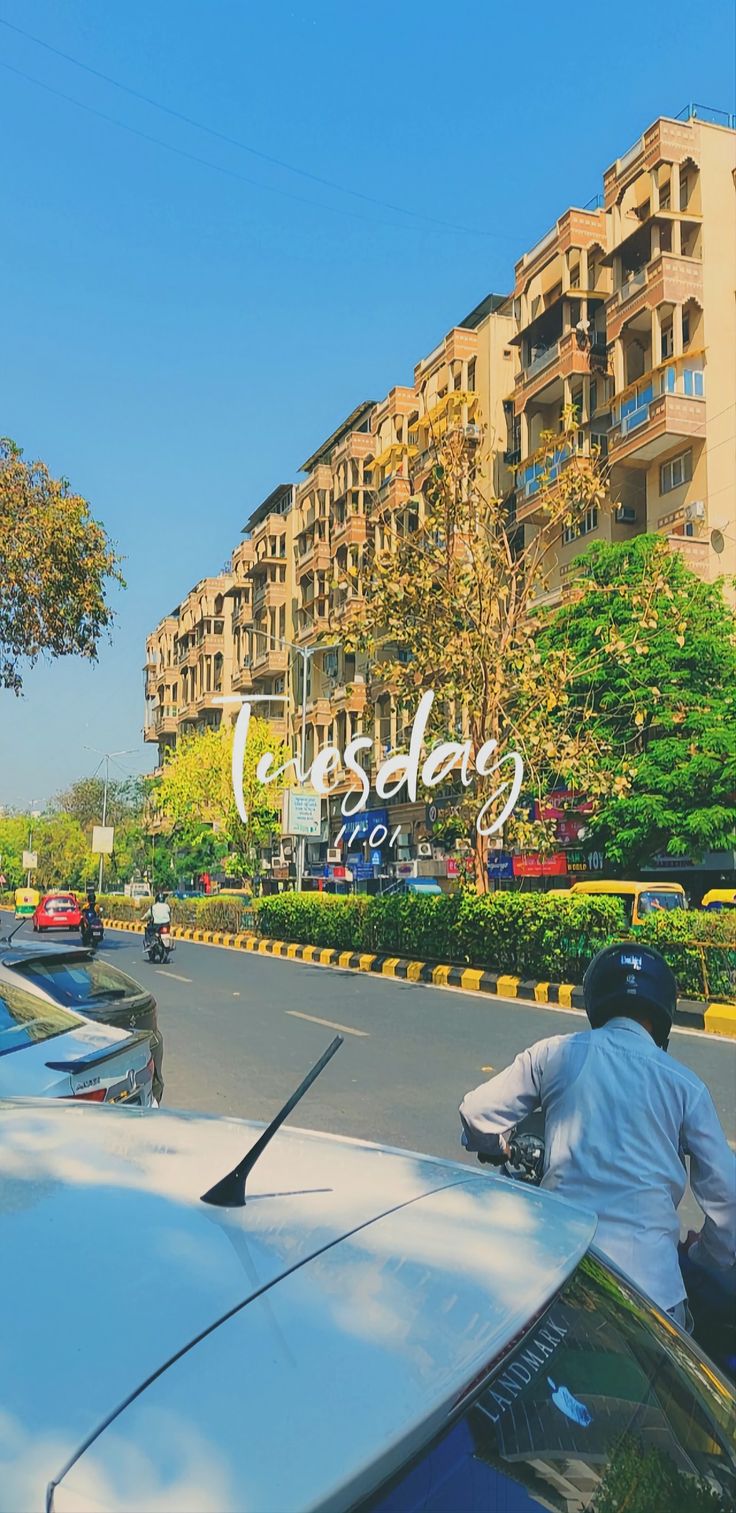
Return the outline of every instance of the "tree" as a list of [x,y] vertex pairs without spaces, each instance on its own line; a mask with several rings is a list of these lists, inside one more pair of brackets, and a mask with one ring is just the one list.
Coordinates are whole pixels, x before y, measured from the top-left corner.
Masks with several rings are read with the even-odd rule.
[[573,674],[568,683],[566,721],[572,713],[613,755],[616,773],[627,781],[602,795],[590,822],[591,839],[604,848],[607,861],[615,870],[636,871],[659,850],[697,855],[706,850],[732,848],[736,822],[736,617],[725,601],[720,583],[702,582],[658,535],[642,535],[627,543],[595,544],[583,555],[577,597],[554,614],[538,642],[544,655],[567,655]]
[[224,726],[183,738],[168,757],[161,774],[152,785],[152,798],[161,813],[174,823],[179,847],[201,845],[203,828],[208,827],[225,843],[227,848],[226,869],[252,875],[258,868],[260,849],[269,844],[280,828],[281,790],[278,783],[264,785],[255,778],[258,760],[265,751],[273,751],[275,767],[283,765],[289,758],[288,748],[275,738],[268,722],[251,715],[243,767],[243,789],[248,818],[244,825],[236,809],[231,772],[233,729]]
[[[536,526],[525,543],[509,501],[486,496],[478,478],[477,443],[458,428],[435,441],[434,461],[421,493],[407,500],[402,516],[373,501],[373,539],[367,544],[360,576],[365,601],[351,640],[370,660],[372,681],[389,689],[404,722],[423,693],[432,688],[436,696],[427,733],[439,739],[470,739],[473,757],[487,739],[497,740],[500,752],[513,747],[524,757],[526,794],[541,797],[559,778],[588,791],[605,781],[606,763],[600,735],[568,708],[567,689],[575,671],[567,648],[549,648],[544,660],[536,645],[541,623],[539,608],[565,526],[574,532],[590,509],[603,509],[607,502],[607,477],[595,450],[585,456],[576,445],[573,412],[564,413],[562,433],[543,437],[537,475]],[[486,844],[474,830],[474,814],[498,784],[498,778],[477,782],[468,798],[458,797],[455,813],[474,836],[476,887],[487,888]],[[526,845],[548,841],[550,830],[519,810],[504,830],[504,840]]]
[[[66,813],[76,819],[85,831],[91,834],[92,826],[101,824],[104,800],[104,780],[96,775],[79,779],[54,797],[52,806],[55,811]],[[141,777],[110,780],[108,786],[106,812],[106,824],[116,827],[130,821],[141,820],[144,812],[146,793],[145,780]]]
[[42,653],[52,657],[76,655],[95,660],[100,638],[111,626],[113,615],[105,597],[108,581],[124,585],[119,559],[100,522],[93,518],[86,500],[70,491],[67,479],[54,479],[43,462],[24,462],[22,451],[8,438],[0,440],[0,686],[22,692],[22,663],[34,664]]

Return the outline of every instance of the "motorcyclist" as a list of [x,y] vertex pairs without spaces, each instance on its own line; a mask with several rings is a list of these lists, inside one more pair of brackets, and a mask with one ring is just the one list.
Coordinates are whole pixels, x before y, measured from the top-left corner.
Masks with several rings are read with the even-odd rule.
[[645,1293],[685,1328],[692,1328],[678,1256],[679,1225],[677,1209],[686,1188],[685,1154],[690,1156],[690,1186],[706,1218],[702,1231],[688,1250],[693,1264],[732,1275],[736,1264],[736,1157],[729,1149],[708,1089],[694,1072],[666,1054],[676,1003],[676,982],[658,951],[634,941],[603,948],[590,964],[584,978],[584,999],[591,1030],[544,1039],[521,1052],[508,1068],[467,1095],[460,1107],[466,1146],[501,1163],[507,1150],[507,1134],[527,1115],[541,1108],[545,1118],[546,1155],[542,1186],[593,1210],[598,1216],[597,1245]]
[[171,909],[164,893],[160,891],[144,917],[147,926],[145,934],[146,940],[150,938],[156,930],[162,926],[171,924]]

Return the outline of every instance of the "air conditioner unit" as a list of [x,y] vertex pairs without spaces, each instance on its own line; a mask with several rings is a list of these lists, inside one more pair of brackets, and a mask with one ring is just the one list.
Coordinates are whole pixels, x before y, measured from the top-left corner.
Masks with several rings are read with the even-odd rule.
[[685,520],[690,522],[701,521],[705,520],[705,505],[703,501],[695,501],[685,506],[684,513]]
[[327,863],[338,864],[341,862],[342,855],[342,851],[340,847],[327,847]]
[[474,423],[468,423],[464,429],[464,435],[466,439],[476,441],[480,440],[480,427]]
[[616,510],[615,518],[618,523],[629,524],[635,524],[637,519],[636,509],[628,506],[619,505]]
[[417,847],[417,856],[420,858],[432,858],[433,850],[431,843],[427,841],[421,841]]

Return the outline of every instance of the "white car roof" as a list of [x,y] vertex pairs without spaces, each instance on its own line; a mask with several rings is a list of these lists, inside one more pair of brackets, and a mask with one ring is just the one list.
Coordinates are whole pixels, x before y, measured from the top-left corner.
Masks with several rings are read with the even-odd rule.
[[166,1112],[30,1104],[0,1104],[0,1236],[5,1292],[0,1357],[0,1414],[16,1427],[0,1447],[0,1509],[44,1509],[48,1483],[56,1483],[53,1510],[206,1509],[210,1513],[345,1507],[347,1495],[392,1470],[390,1460],[434,1419],[439,1423],[457,1397],[555,1293],[591,1243],[595,1218],[541,1191],[490,1178],[479,1169],[304,1131],[281,1129],[249,1176],[247,1206],[230,1210],[203,1204],[200,1196],[240,1160],[261,1129],[245,1122]]

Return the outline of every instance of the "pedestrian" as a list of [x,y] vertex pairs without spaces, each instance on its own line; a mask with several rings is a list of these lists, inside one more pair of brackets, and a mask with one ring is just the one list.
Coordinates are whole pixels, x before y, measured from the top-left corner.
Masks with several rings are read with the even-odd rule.
[[541,1186],[592,1210],[599,1216],[595,1244],[649,1297],[684,1327],[692,1328],[678,1255],[679,1225],[677,1210],[686,1188],[685,1155],[690,1157],[690,1186],[705,1216],[704,1226],[688,1252],[689,1263],[732,1277],[736,1268],[736,1156],[730,1151],[708,1089],[695,1073],[666,1054],[676,1003],[676,982],[670,969],[658,951],[637,942],[606,947],[595,956],[584,977],[584,997],[591,1030],[543,1039],[520,1053],[508,1068],[467,1095],[460,1106],[464,1144],[501,1165],[508,1152],[507,1135],[527,1115],[541,1109],[545,1119],[545,1166]]

